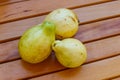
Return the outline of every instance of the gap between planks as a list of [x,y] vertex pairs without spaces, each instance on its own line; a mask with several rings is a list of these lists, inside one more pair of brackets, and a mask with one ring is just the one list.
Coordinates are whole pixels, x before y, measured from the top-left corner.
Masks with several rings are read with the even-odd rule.
[[[70,69],[69,68],[65,68],[65,69],[58,70],[56,71],[50,72],[40,75],[33,76],[31,77],[24,78],[21,80],[26,80],[30,79],[31,80],[33,77],[33,80],[34,80],[34,77],[36,80],[37,76],[39,80],[39,77],[48,75],[60,72],[66,70]],[[115,57],[120,56],[120,54],[116,54],[118,55],[111,56],[104,58],[99,59],[94,61],[86,62],[81,66],[83,66],[89,64],[94,63],[105,60],[110,59]],[[108,78],[102,79],[105,80],[111,80],[114,79],[112,80],[116,79],[114,80],[120,79],[119,75],[115,75],[117,76],[113,76]]]
[[[29,80],[33,79],[34,80],[35,77],[35,79],[38,78],[39,80],[39,77],[48,75],[52,74],[66,70],[70,69],[68,68],[64,68],[66,69],[60,69],[62,70],[55,71],[48,73],[40,75],[38,75],[31,77],[26,78],[22,79],[24,80],[28,79],[26,80],[31,79]],[[111,56],[104,58],[99,59],[95,61],[92,61],[84,63],[82,66],[93,63],[98,62],[102,60],[102,61],[105,60],[119,56],[120,56],[120,54],[116,54],[118,55]],[[120,75],[115,75],[117,76],[113,76],[108,78],[108,77],[104,79],[101,80],[120,80]]]
[[[10,27],[8,26],[4,25],[6,26],[1,26],[4,28],[1,28],[0,32],[1,30],[1,35],[0,38],[1,36],[0,43],[10,42],[8,41],[10,41],[19,39],[24,32],[25,31],[30,28],[31,28],[31,26],[27,26],[27,25],[25,26],[27,27],[21,26],[25,28],[23,29],[20,27],[13,28],[13,29],[7,31],[9,32],[5,31]],[[119,24],[118,26],[119,22],[116,20],[119,20],[120,17],[116,17],[118,18],[111,18],[107,20],[104,20],[92,23],[86,24],[80,24],[79,27],[89,26],[88,27],[92,25],[92,24],[96,24],[95,25],[99,23],[102,23],[103,21],[103,24],[100,25],[104,25],[104,21],[105,22],[109,22],[110,23],[108,24],[111,28],[112,25],[116,25],[115,26],[117,25],[118,30],[119,28]],[[98,40],[99,40],[110,37],[119,35],[120,33],[118,32],[112,34],[111,35],[105,36],[104,36],[101,38],[92,39],[88,41],[84,41],[87,43],[88,42],[92,42]],[[15,31],[13,32],[11,32],[11,30]],[[97,27],[101,27],[103,26],[99,26]],[[5,32],[2,33],[3,30]],[[16,26],[11,26],[14,27]],[[77,34],[79,33],[78,31]],[[109,24],[111,24],[110,26]],[[106,27],[108,27],[107,25]],[[78,28],[80,29],[82,28]],[[10,35],[11,33],[11,37]]]
[[[40,1],[37,1],[36,4],[34,0],[34,2],[32,1],[26,1],[26,4],[25,1],[23,5],[23,3],[17,3],[14,5],[9,5],[12,7],[7,11],[9,12],[4,13],[4,8],[6,6],[0,7],[3,8],[3,9],[0,9],[3,11],[0,11],[1,16],[0,21],[1,24],[14,21],[18,20],[27,19],[25,18],[30,18],[43,15],[47,14],[51,11],[57,8],[65,7],[70,8],[77,8],[84,7],[88,5],[88,6],[97,4],[101,3],[112,2],[115,0],[96,0],[92,1],[94,0],[89,0],[83,1],[79,0],[75,2],[74,0],[69,1],[69,3],[65,1],[64,2],[60,2],[61,3],[57,6],[54,6],[52,5],[59,2],[50,3],[46,3],[48,1],[49,0],[42,1],[43,3],[43,4],[45,3],[49,5],[49,7],[45,6],[45,5],[41,5],[37,6],[38,3],[40,3]],[[31,8],[31,4],[32,4],[35,3],[34,6],[35,8]],[[20,7],[20,9],[16,9],[19,7]],[[23,7],[25,6],[27,5],[27,7]],[[36,5],[37,7],[35,7]]]
[[[108,19],[116,17],[119,17],[120,15],[120,14],[117,13],[120,13],[120,11],[119,11],[120,9],[115,9],[117,8],[115,7],[119,7],[120,1],[117,5],[117,2],[114,2],[114,5],[112,1],[111,3],[109,2],[110,4],[109,5],[107,4],[103,5],[102,3],[102,7],[99,5],[91,6],[91,8],[88,7],[83,8],[75,9],[75,13],[76,12],[78,16],[80,21],[81,21],[80,25],[86,24],[88,23],[97,21],[102,20]],[[17,21],[9,23],[3,24],[1,25],[0,29],[3,34],[1,32],[1,35],[0,35],[1,39],[0,42],[5,42],[11,40],[17,39],[23,34],[19,31],[24,27],[24,31],[32,26],[40,23],[44,20],[45,16],[39,16],[41,17],[36,17],[28,19]],[[16,27],[16,30],[14,30],[13,29]],[[6,32],[5,30],[9,31],[10,32]],[[102,8],[105,7],[104,9]],[[87,9],[87,8],[88,8],[88,12]],[[110,9],[113,8],[112,10]],[[100,11],[95,11],[98,10]],[[11,29],[9,30],[6,29]],[[13,31],[11,31],[12,29]],[[2,38],[1,36],[3,36]],[[17,27],[18,26],[20,27]],[[6,28],[3,28],[4,27]]]
[[120,75],[118,76],[111,79],[112,80],[120,80]]
[[[6,79],[20,79],[24,78],[33,77],[38,75],[42,75],[48,73],[60,70],[67,69],[65,68],[58,63],[54,55],[52,54],[48,59],[43,62],[39,64],[34,65],[30,64],[27,63],[21,60],[18,60],[6,63],[0,65],[1,69],[0,67],[0,78],[1,80]],[[119,47],[120,43],[119,39],[120,41],[120,36],[117,36],[109,38],[102,40],[93,42],[85,44],[86,47],[88,52],[88,57],[86,63],[89,63],[97,60],[101,60],[102,57],[102,59],[109,58],[111,56],[115,56],[120,55],[120,49]],[[16,75],[16,76],[13,75],[17,74]],[[6,74],[5,76],[3,75]],[[114,42],[116,43],[113,43]],[[97,50],[98,49],[100,50]],[[12,67],[9,67],[10,66]]]
[[[120,74],[120,67],[119,69],[120,65],[120,55],[118,55],[118,56],[103,60],[95,62],[88,64],[82,65],[82,66],[75,69],[69,69],[62,71],[46,75],[38,77],[31,79],[29,80],[57,80],[55,79],[60,80],[80,80],[78,79],[85,80],[110,80],[111,75],[113,77]],[[98,70],[99,69],[101,70]]]
[[[40,75],[38,75],[31,77],[25,78],[22,80],[27,80],[25,79],[29,80],[33,79],[33,80],[38,78],[39,80],[39,76],[40,77],[53,74],[57,73],[62,72],[65,70],[65,71],[70,69],[68,68],[67,68],[60,70],[51,72],[49,73],[44,74]],[[92,61],[84,63],[82,66],[91,64],[92,63],[97,63],[97,62],[109,59],[119,56],[120,56],[120,54],[119,54],[117,55],[116,55],[109,57],[101,59],[95,60],[97,61]],[[116,76],[103,79],[104,80],[110,80],[114,78],[119,77],[118,75]]]
[[29,1],[27,0],[8,0],[4,1],[4,0],[1,2],[0,0],[0,6],[9,5],[20,2]]
[[[87,43],[103,39],[115,36],[120,35],[120,24],[119,26],[120,22],[120,18],[113,18],[115,19],[111,19],[107,20],[94,23],[83,25],[82,24],[80,28],[79,26],[79,29],[77,33],[74,37],[75,38],[83,42],[83,43]],[[0,59],[0,63],[11,61],[19,58],[17,46],[18,44],[18,40],[12,40],[14,41],[10,41],[5,43],[1,43],[0,46],[0,54],[1,58]],[[19,29],[21,33],[22,30]],[[14,30],[13,28],[12,30]],[[15,31],[17,31],[16,29]]]

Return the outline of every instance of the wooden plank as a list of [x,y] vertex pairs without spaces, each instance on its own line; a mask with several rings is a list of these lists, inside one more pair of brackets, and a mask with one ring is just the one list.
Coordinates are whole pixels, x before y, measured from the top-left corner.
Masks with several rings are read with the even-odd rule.
[[113,37],[105,39],[100,40],[85,44],[86,48],[87,46],[88,56],[86,63],[87,61],[87,63],[90,62],[97,60],[98,60],[109,57],[120,54],[120,48],[116,48],[119,46],[120,46],[119,42],[120,44],[120,36],[115,36],[117,37]]
[[[48,59],[41,63],[32,65],[33,64],[29,64],[21,60],[18,60],[6,63],[0,65],[0,80],[12,79],[13,80],[26,78],[36,76],[41,75],[55,71],[66,69],[58,63],[53,53]],[[113,37],[102,40],[89,43],[85,44],[87,48],[88,53],[88,57],[86,62],[88,63],[89,62],[101,59],[120,54],[119,51],[120,53],[120,46],[119,48],[120,42],[120,36],[115,36],[117,37]],[[112,66],[113,68],[115,67],[113,66]],[[120,61],[115,61],[118,62]]]
[[75,12],[80,14],[77,14],[79,18],[79,20],[83,23],[85,23],[99,20],[112,17],[119,16],[120,16],[120,10],[119,9],[120,5],[120,1],[118,0],[114,0],[113,2],[109,2],[105,3],[92,6],[85,7],[78,9],[74,9]]
[[[44,1],[39,0],[33,1],[35,0],[29,0],[31,1],[27,1],[14,4],[10,5],[1,6],[0,9],[0,23],[3,23],[16,20],[30,17],[37,16],[48,13],[49,12],[55,9],[63,7],[70,8],[74,8],[87,5],[98,3],[108,2],[109,1],[114,1],[112,0],[83,0],[85,1],[81,0],[75,0],[77,1],[72,0],[66,1],[67,0],[61,1],[53,1],[49,2],[48,0],[42,0]],[[115,3],[117,7],[118,3],[117,4]],[[54,5],[55,4],[57,5]]]
[[116,77],[118,78],[111,79],[114,80],[120,80],[120,77]]
[[0,0],[0,4],[5,2],[9,3],[8,2],[12,3],[10,2],[15,2],[20,0]]
[[[98,38],[106,36],[107,34],[112,35],[118,34],[120,33],[119,29],[120,31],[120,24],[119,26],[120,22],[120,17],[119,17],[117,18],[116,18],[108,20],[98,22],[90,24],[84,25],[80,25],[79,29],[77,34],[80,34],[78,35],[76,35],[75,38],[81,38],[82,41],[84,39],[86,42],[85,38],[89,38],[86,40],[92,40],[92,37],[90,36],[94,35],[98,36],[95,38],[98,39]],[[25,21],[24,20],[20,22],[20,23],[18,22],[14,22],[14,25],[13,23],[9,23],[1,25],[0,30],[1,35],[0,36],[0,43],[11,40],[18,38],[22,35],[24,31],[33,26],[36,25],[36,24],[41,22],[41,21],[40,19],[38,23],[38,21],[34,19],[30,20],[28,19],[25,23],[23,22]],[[101,33],[101,29],[102,30],[106,31],[103,33]],[[83,37],[86,35],[88,35],[88,37]],[[20,24],[22,22],[24,23],[24,24]],[[40,18],[43,20],[43,17]],[[94,29],[94,33],[93,31]],[[29,24],[30,23],[32,24]]]
[[[75,13],[76,12],[78,16],[80,21],[81,21],[81,24],[84,23],[92,21],[95,21],[96,19],[105,18],[110,16],[117,15],[117,14],[120,10],[120,9],[115,8],[120,6],[120,5],[117,4],[120,4],[120,0],[119,2],[117,1],[113,1],[115,2],[110,2],[103,5],[104,4],[96,5],[94,6],[81,8],[75,9]],[[18,21],[5,24],[2,24],[0,28],[0,34],[1,32],[0,38],[0,42],[4,42],[5,41],[14,39],[20,37],[21,35],[24,31],[32,26],[40,23],[44,20],[45,16],[39,16],[41,17],[36,17],[34,18],[22,20]],[[111,9],[112,7],[116,9]]]
[[77,33],[74,37],[75,38],[79,39],[84,42],[86,42],[99,39],[104,38],[106,37],[115,35],[120,34],[120,17],[116,18],[114,18],[107,20],[96,22],[89,24],[84,25],[80,25]]
[[7,5],[7,4],[11,4],[23,1],[26,1],[24,0],[0,0],[0,6]]
[[0,42],[4,42],[10,40],[20,37],[23,33],[23,32],[29,28],[34,26],[35,25],[39,24],[41,22],[43,22],[41,21],[45,18],[43,16],[39,18],[37,18],[33,19],[35,18],[23,20],[10,23],[4,24],[3,23],[0,27],[0,35],[1,33],[0,38]]
[[[20,57],[18,53],[18,45],[17,47],[18,43],[18,40],[14,40],[16,41],[7,42],[7,43],[0,44],[0,63],[2,63],[7,61],[16,60],[14,59],[19,59]],[[3,46],[4,46],[4,47],[3,48]]]
[[[111,19],[107,20],[94,23],[83,25],[80,26],[78,31],[74,38],[76,38],[83,42],[88,42],[94,40],[100,39],[106,37],[120,34],[120,18],[113,18],[115,19]],[[13,40],[15,41],[12,41],[0,44],[0,63],[5,62],[11,60],[13,60],[19,58],[18,55],[17,48],[18,40]],[[2,38],[6,38],[6,37],[11,39],[11,36],[13,36],[17,38],[18,34],[21,35],[25,30],[25,29],[29,28],[29,26],[25,26],[24,28],[24,25],[21,29],[16,27],[18,24],[16,22],[16,26],[15,25],[13,29],[9,29],[9,27],[6,28],[6,27],[2,27],[0,30],[1,33],[1,35],[0,36],[2,40]],[[8,29],[9,33],[4,33],[6,32],[5,31],[7,32]],[[24,23],[27,25],[28,25],[28,23]],[[3,32],[4,34],[4,35],[2,34]],[[15,34],[10,34],[13,33]],[[1,31],[1,29],[3,30]],[[3,29],[2,28],[3,28],[5,29]]]
[[47,75],[31,79],[29,80],[108,80],[106,79],[110,77],[114,76],[113,77],[120,74],[120,56],[119,56],[112,58],[103,60],[88,64],[84,65],[81,67],[73,69],[70,69],[62,71]]

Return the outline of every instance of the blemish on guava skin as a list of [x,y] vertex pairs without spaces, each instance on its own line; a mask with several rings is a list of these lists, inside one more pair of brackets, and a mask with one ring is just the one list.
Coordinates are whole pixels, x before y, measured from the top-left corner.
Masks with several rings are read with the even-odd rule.
[[73,17],[69,16],[68,17],[72,19],[73,22],[77,22],[76,21]]
[[23,47],[23,44],[21,42],[20,46]]
[[78,46],[76,43],[75,46]]
[[60,12],[61,11],[58,11],[58,15]]
[[78,18],[78,23],[80,23],[80,20]]
[[67,21],[66,17],[64,20]]
[[71,66],[72,62],[68,62],[67,65],[67,66]]
[[56,43],[54,43],[53,45],[55,48],[56,44]]
[[83,55],[82,51],[81,54],[82,55]]

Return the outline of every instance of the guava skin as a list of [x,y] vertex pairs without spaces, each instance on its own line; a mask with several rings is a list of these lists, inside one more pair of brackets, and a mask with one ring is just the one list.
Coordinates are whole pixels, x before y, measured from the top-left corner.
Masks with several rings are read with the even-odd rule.
[[51,46],[53,41],[55,41],[55,25],[53,23],[49,22],[44,22],[41,24],[36,26],[31,28],[32,29],[27,30],[20,39],[19,44],[18,46],[21,58],[25,61],[31,63],[37,63],[41,62],[47,58],[50,54],[52,50]]
[[53,11],[49,14],[46,16],[45,21],[49,21],[54,23],[56,26],[55,35],[56,33],[56,38],[58,39],[62,39],[69,38],[73,36],[77,33],[78,29],[78,27],[79,23],[78,18],[74,12],[72,10],[64,8],[59,8],[61,9],[57,9]]
[[71,38],[67,38],[69,39],[65,39],[61,41],[60,40],[56,40],[52,45],[52,47],[55,52],[55,54],[59,62],[64,66],[69,68],[73,68],[78,67],[86,61],[87,55],[86,48],[85,47],[79,40]]

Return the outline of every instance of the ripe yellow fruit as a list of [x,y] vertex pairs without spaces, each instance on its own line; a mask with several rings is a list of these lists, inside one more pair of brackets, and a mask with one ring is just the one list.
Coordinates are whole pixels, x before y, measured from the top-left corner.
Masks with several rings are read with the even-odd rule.
[[78,27],[79,21],[78,23],[78,18],[74,12],[72,10],[64,8],[59,8],[61,9],[57,9],[53,11],[49,14],[46,16],[45,21],[53,22],[56,26],[55,35],[56,33],[56,38],[59,39],[69,38],[76,34],[77,30],[78,32]]
[[59,62],[64,66],[70,68],[74,68],[79,66],[84,63],[87,57],[87,54],[85,46],[78,40],[77,39],[69,38],[67,39],[65,39],[61,41],[57,40],[52,44],[52,47],[55,52],[55,54]]
[[19,42],[19,47],[18,45],[19,49],[20,55],[23,60],[28,62],[31,63],[38,63],[46,59],[50,54],[52,50],[52,46],[51,46],[53,41],[55,40],[55,25],[53,23],[49,22],[43,22],[43,23],[32,28],[26,31],[21,38]]

